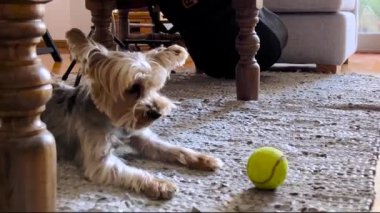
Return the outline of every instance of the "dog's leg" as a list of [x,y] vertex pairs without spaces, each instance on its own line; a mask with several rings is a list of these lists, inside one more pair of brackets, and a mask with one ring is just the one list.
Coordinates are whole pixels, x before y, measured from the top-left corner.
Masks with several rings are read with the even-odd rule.
[[[83,152],[82,161],[85,176],[92,181],[101,184],[113,185],[127,188],[138,192],[142,192],[147,196],[153,199],[170,199],[177,189],[175,184],[167,181],[154,178],[154,177],[147,172],[133,167],[128,166],[120,159],[112,153],[111,143],[104,138],[104,135],[96,134],[86,134],[81,139],[81,147]],[[99,139],[103,136],[103,140]]]
[[129,145],[144,156],[150,159],[154,160],[158,160],[168,162],[176,162],[187,166],[192,169],[195,169],[209,171],[214,171],[222,166],[222,162],[218,159],[214,157],[185,148],[172,145],[159,139],[157,135],[152,132],[148,129],[147,129],[132,136],[130,139]]

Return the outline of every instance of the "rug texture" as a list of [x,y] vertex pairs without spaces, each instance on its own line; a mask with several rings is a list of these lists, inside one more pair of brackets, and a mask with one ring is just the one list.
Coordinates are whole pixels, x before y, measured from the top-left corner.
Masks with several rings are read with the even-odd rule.
[[[68,162],[58,162],[58,200],[57,207],[59,211],[147,211],[162,212],[175,211],[179,212],[198,211],[261,211],[370,211],[375,197],[374,185],[375,169],[379,152],[380,140],[380,77],[357,75],[330,75],[306,73],[274,72],[262,72],[260,101],[236,101],[235,82],[231,80],[214,79],[203,75],[181,73],[173,74],[162,92],[177,102],[178,108],[169,116],[154,124],[153,129],[164,139],[172,143],[217,156],[225,163],[224,167],[216,172],[198,172],[178,166],[131,157],[127,157],[129,164],[149,171],[156,176],[175,182],[180,189],[171,201],[152,201],[122,188],[96,185],[84,179],[80,170]],[[289,162],[289,170],[287,179],[283,185],[274,191],[257,191],[246,176],[246,162],[253,150],[263,146],[276,147],[284,152]]]

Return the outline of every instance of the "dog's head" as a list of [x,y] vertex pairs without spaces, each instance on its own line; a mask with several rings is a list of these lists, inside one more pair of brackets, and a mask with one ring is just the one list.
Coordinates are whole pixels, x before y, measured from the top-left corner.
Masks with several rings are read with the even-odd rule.
[[137,130],[148,126],[154,121],[162,116],[168,114],[175,105],[166,97],[159,93],[160,89],[164,86],[166,81],[170,74],[171,70],[184,64],[188,56],[187,51],[182,47],[175,45],[166,48],[162,47],[145,53],[139,52],[127,52],[109,51],[90,39],[87,39],[81,31],[77,29],[72,29],[66,33],[66,36],[71,54],[76,59],[81,63],[83,73],[88,83],[91,96],[99,110],[105,113],[110,119],[115,126],[122,127],[132,130]]

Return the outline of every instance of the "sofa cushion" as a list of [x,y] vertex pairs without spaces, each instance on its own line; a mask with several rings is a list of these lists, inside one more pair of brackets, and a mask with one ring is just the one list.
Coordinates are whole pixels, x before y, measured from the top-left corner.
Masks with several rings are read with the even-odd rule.
[[264,6],[271,10],[275,12],[328,12],[347,11],[351,11],[355,10],[357,0],[264,0]]
[[303,13],[296,14],[290,13],[281,13],[280,16],[288,30],[288,42],[282,53],[279,63],[314,64],[319,64],[340,65],[357,50],[357,39],[358,41],[356,18],[354,14],[350,12],[339,12],[337,13],[326,13],[322,14],[318,13],[311,13],[313,14]]

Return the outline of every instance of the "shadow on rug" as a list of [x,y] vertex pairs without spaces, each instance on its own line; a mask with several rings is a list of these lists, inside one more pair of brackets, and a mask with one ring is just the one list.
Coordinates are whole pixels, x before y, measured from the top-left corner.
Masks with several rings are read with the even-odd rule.
[[[305,73],[262,72],[260,100],[247,102],[237,101],[235,94],[235,81],[214,79],[201,75],[174,74],[162,92],[179,103],[178,108],[172,114],[156,123],[152,128],[163,138],[173,143],[205,152],[211,153],[224,161],[225,166],[215,173],[199,172],[172,165],[134,158],[127,158],[130,165],[143,168],[159,177],[168,179],[178,184],[179,190],[172,200],[164,202],[151,201],[123,189],[96,185],[85,180],[77,168],[66,162],[60,162],[58,170],[58,211],[239,211],[370,211],[375,195],[374,186],[375,168],[379,151],[380,140],[380,78],[360,75],[328,75]],[[245,174],[246,161],[253,150],[262,146],[272,146],[284,151],[290,163],[288,177],[284,185],[274,191],[260,191],[255,189]]]

